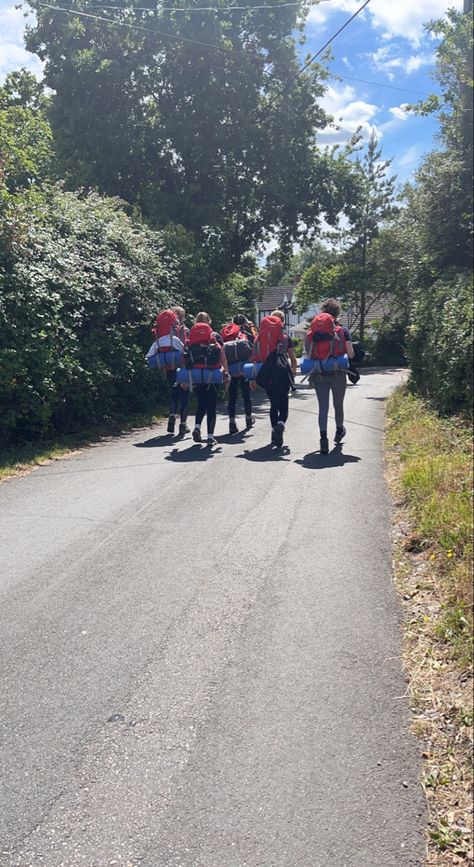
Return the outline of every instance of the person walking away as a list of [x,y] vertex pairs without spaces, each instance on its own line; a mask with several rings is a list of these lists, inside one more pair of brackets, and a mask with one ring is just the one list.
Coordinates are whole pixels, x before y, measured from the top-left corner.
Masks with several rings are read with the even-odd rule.
[[[224,351],[222,337],[211,329],[211,319],[208,313],[201,312],[196,315],[195,324],[190,332],[187,345],[188,352],[192,352],[194,333],[199,337],[199,347],[203,349],[208,360],[208,366],[221,367],[224,373],[224,380],[228,381],[229,377],[227,360]],[[218,385],[210,384],[198,384],[193,387],[198,401],[195,419],[195,424],[192,434],[193,439],[197,444],[202,442],[201,426],[205,416],[207,421],[207,444],[211,446],[217,443],[214,434],[217,412]],[[198,330],[197,326],[201,326]]]
[[[338,322],[341,312],[341,306],[334,298],[328,298],[321,306],[320,313],[314,317],[305,341],[305,347],[308,357],[324,359],[334,358],[337,364],[337,358],[345,354],[351,359],[355,357],[350,330]],[[327,428],[330,394],[332,394],[336,425],[334,441],[338,444],[344,439],[346,432],[344,425],[344,400],[346,389],[346,370],[337,368],[336,363],[334,371],[312,374],[311,380],[316,392],[319,411],[318,420],[320,432],[320,454],[329,454],[329,442],[327,432]],[[329,328],[328,333],[323,330]]]
[[292,342],[284,329],[284,311],[276,310],[270,315],[262,319],[254,348],[254,360],[265,362],[257,377],[256,383],[265,388],[270,404],[270,420],[272,429],[271,446],[282,447],[285,428],[289,412],[289,391],[293,384],[297,369],[297,362]]
[[[152,330],[160,351],[182,352],[188,335],[188,330],[184,324],[185,316],[185,310],[180,306],[176,306],[162,311],[156,316],[155,324]],[[174,435],[176,419],[179,407],[180,422],[179,431],[180,436],[190,432],[186,424],[188,409],[188,394],[184,392],[177,386],[176,379],[178,365],[164,366],[165,373],[170,390],[169,415],[168,419],[167,432]]]
[[[248,361],[251,355],[255,337],[245,314],[238,314],[233,317],[233,321],[222,329],[221,334],[224,344],[228,364],[239,361]],[[246,430],[250,430],[255,423],[252,413],[252,406],[250,382],[241,374],[231,374],[228,398],[229,435],[236,435],[239,431],[236,420],[236,408],[239,386],[242,396],[244,405]]]

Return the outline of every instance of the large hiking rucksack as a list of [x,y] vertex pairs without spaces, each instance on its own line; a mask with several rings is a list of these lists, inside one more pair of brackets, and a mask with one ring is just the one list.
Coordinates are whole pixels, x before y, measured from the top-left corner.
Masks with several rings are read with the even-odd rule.
[[258,335],[253,348],[252,360],[264,362],[267,358],[269,354],[278,348],[285,353],[288,348],[288,338],[284,331],[284,325],[280,317],[270,315],[263,318],[260,324]]
[[222,329],[221,334],[224,344],[224,350],[226,355],[227,361],[229,365],[239,362],[247,362],[250,358],[252,352],[252,348],[246,335],[242,333],[238,325],[231,323]]
[[327,313],[319,313],[312,320],[308,334],[310,342],[310,347],[309,354],[311,359],[325,361],[331,357],[335,358],[345,355],[346,351],[346,342],[344,332],[342,326],[336,324],[333,316]]
[[220,366],[221,346],[217,343],[215,334],[207,323],[197,323],[191,328],[186,349],[186,367],[191,368],[216,368]]
[[164,350],[166,349],[177,348],[175,337],[183,345],[185,337],[185,329],[176,313],[170,309],[166,309],[157,315],[152,331],[159,346]]

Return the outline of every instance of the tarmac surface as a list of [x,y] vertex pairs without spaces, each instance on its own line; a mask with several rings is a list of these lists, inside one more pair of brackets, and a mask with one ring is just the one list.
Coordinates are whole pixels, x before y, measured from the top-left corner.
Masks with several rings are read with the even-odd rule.
[[388,370],[367,373],[346,395],[346,441],[327,456],[320,456],[314,390],[302,385],[291,399],[284,450],[271,450],[267,405],[259,402],[254,430],[229,438],[226,417],[220,413],[216,433],[220,444],[212,449],[166,435],[164,425],[141,430],[93,446],[0,485],[0,864],[4,867],[107,867],[405,867],[423,864],[425,810],[417,745],[410,734],[407,689],[401,665],[400,614],[392,582],[390,503],[384,480],[383,442],[384,400],[404,374]]

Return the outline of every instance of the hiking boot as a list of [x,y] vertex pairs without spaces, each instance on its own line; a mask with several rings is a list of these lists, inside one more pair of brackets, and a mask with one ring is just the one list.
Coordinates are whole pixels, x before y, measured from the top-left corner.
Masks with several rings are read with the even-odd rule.
[[343,440],[346,435],[346,430],[344,426],[336,428],[336,434],[335,432],[334,442],[339,443]]
[[327,437],[321,437],[320,442],[320,450],[321,454],[328,454],[329,452],[329,442]]
[[174,434],[175,430],[175,415],[170,415],[168,420],[167,431],[168,433],[173,434]]
[[188,427],[186,423],[181,422],[179,426],[179,435],[182,436],[186,435],[186,434],[190,433],[190,428]]
[[237,425],[235,421],[230,421],[229,424],[229,433],[230,435],[234,435],[238,433],[238,429]]
[[192,433],[192,437],[195,443],[202,443],[202,439],[201,432],[200,428],[195,427],[195,428]]
[[255,418],[251,416],[246,416],[246,429],[247,431],[251,429],[255,424]]
[[274,444],[277,448],[281,448],[283,445],[283,438],[284,426],[279,422],[274,430]]
[[208,446],[212,446],[217,445],[217,439],[212,435],[208,435],[207,440],[207,444]]

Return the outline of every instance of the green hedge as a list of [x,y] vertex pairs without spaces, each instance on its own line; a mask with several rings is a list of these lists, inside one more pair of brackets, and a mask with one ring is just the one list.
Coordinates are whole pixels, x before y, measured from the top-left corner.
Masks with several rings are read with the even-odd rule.
[[473,329],[472,276],[470,272],[463,272],[452,277],[441,279],[427,289],[419,290],[412,312],[411,323],[408,334],[408,350],[411,373],[411,386],[413,390],[429,399],[432,406],[443,414],[472,412],[473,382],[472,362],[473,358]]
[[92,193],[87,196],[54,188],[39,195],[29,210],[16,201],[15,238],[0,252],[0,446],[57,433],[70,432],[127,414],[149,410],[163,398],[163,380],[145,366],[144,355],[152,340],[148,325],[157,309],[167,305],[177,296],[176,264],[166,257],[160,235],[136,223],[125,213],[122,203]]

